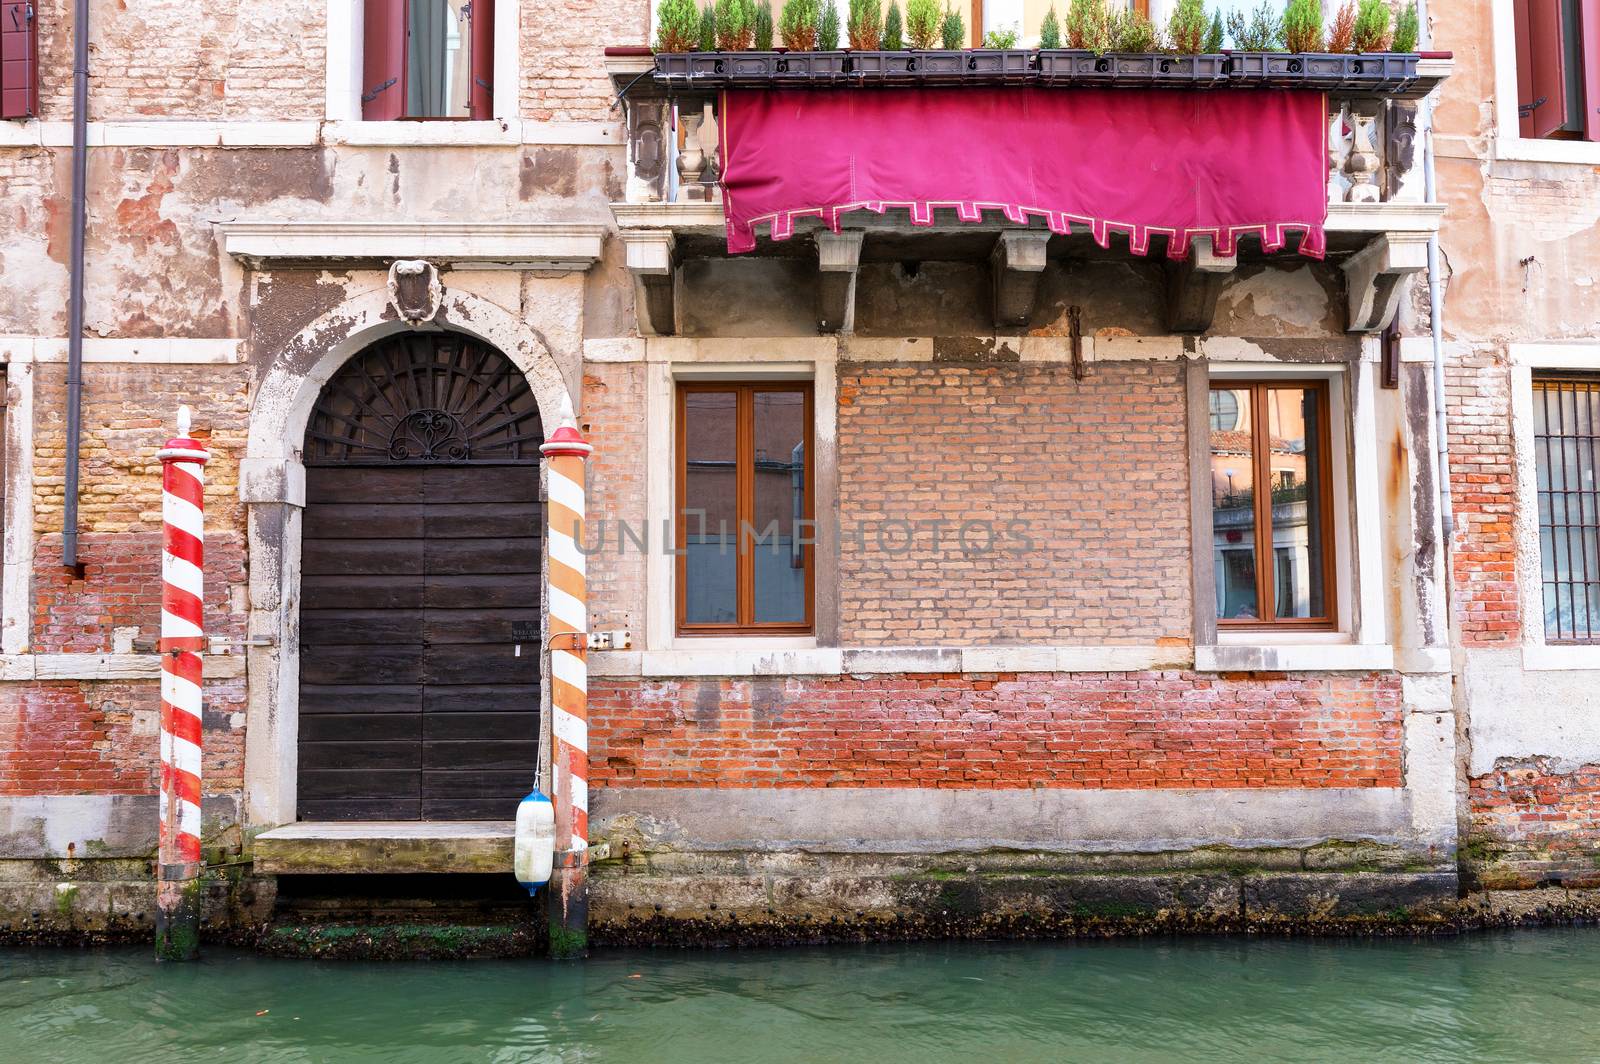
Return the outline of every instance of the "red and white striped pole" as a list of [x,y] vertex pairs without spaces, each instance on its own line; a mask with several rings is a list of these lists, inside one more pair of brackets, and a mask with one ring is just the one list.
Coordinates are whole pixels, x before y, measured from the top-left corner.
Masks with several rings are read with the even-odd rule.
[[163,464],[163,525],[161,653],[160,818],[157,888],[156,954],[159,960],[187,960],[197,956],[203,885],[201,841],[202,722],[203,580],[203,468],[210,456],[203,443],[189,437],[189,408],[179,407],[177,437],[169,439],[157,455]]
[[569,404],[563,404],[562,423],[540,448],[548,460],[547,479],[548,578],[547,595],[552,726],[552,795],[555,808],[555,855],[547,905],[551,956],[559,958],[579,958],[587,951],[588,761],[587,680],[587,605],[585,561],[580,549],[585,515],[585,461],[593,449],[577,430]]

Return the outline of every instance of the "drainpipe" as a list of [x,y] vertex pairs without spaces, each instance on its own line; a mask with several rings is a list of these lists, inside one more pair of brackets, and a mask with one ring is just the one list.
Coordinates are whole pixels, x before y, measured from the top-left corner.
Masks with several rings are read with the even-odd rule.
[[73,75],[74,79],[73,158],[69,279],[68,371],[67,376],[66,446],[62,557],[63,566],[76,570],[80,567],[78,555],[78,512],[82,379],[82,345],[84,298],[84,259],[85,255],[88,76],[88,0],[75,0]]
[[[1447,602],[1450,594],[1449,576],[1454,527],[1453,504],[1448,465],[1448,438],[1442,327],[1442,293],[1440,275],[1438,238],[1436,233],[1430,236],[1427,247],[1427,273],[1430,307],[1434,401],[1435,405],[1436,463],[1444,556],[1444,588]],[[1428,100],[1424,107],[1425,130],[1423,157],[1425,201],[1436,202],[1433,101]],[[1419,28],[1419,48],[1431,46],[1431,29],[1428,17],[1427,0],[1417,0]]]

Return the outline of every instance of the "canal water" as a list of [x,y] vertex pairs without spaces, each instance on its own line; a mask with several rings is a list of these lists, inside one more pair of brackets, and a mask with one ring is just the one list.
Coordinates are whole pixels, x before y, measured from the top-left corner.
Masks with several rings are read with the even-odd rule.
[[873,1064],[1038,1061],[1600,1061],[1600,929],[1568,929],[1391,941],[1212,938],[1092,943],[927,944],[772,951],[610,953],[567,967],[534,960],[437,963],[306,962],[211,949],[197,965],[156,967],[146,951],[0,951],[0,1061],[102,1064],[199,1061],[290,1062],[618,1061],[644,1064],[857,1061]]

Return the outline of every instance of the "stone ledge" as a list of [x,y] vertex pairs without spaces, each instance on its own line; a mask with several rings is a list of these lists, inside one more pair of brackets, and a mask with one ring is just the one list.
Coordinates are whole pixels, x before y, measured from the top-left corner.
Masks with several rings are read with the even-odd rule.
[[303,822],[279,827],[255,836],[253,851],[255,872],[272,874],[510,873],[512,866],[514,824],[510,821],[476,822],[404,822],[358,821],[333,823]]

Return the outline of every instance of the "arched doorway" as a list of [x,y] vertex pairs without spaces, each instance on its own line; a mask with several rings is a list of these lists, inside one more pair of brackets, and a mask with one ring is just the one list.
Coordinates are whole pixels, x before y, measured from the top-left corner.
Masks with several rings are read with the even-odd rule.
[[537,403],[522,372],[500,352],[472,337],[450,332],[412,332],[389,337],[356,354],[327,381],[310,416],[303,451],[307,482],[301,553],[298,817],[303,820],[509,819],[533,780],[540,700],[538,637],[542,610],[539,463],[543,433]]

